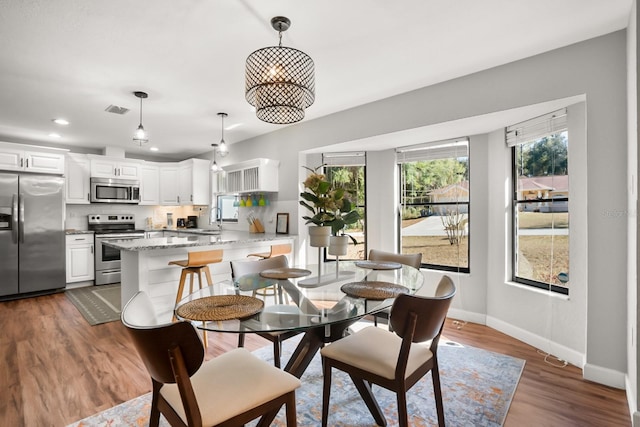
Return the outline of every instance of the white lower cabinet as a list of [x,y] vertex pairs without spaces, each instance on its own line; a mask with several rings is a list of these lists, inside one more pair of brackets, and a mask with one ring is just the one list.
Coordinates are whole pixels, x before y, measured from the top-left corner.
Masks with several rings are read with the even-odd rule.
[[95,276],[94,265],[95,265],[94,252],[94,234],[73,234],[71,235],[66,235],[66,282],[69,283],[94,280]]

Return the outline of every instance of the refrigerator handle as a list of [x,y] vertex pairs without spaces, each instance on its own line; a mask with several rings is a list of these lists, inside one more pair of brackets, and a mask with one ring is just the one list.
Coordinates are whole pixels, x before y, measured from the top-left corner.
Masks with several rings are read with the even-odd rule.
[[12,200],[12,210],[11,214],[12,222],[11,232],[12,236],[12,240],[14,244],[18,244],[18,227],[19,223],[18,216],[18,199],[17,201],[18,195],[13,193]]
[[24,243],[24,223],[25,217],[24,198],[24,194],[20,194],[19,197],[19,223],[20,221],[19,228],[19,239],[20,243]]

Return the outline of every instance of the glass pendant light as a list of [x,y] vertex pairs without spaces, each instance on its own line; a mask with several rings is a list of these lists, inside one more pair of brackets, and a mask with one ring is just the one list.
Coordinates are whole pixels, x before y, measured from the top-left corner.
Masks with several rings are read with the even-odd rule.
[[228,148],[226,143],[224,140],[224,119],[227,115],[227,113],[221,112],[217,114],[221,117],[221,138],[220,143],[214,143],[210,146],[214,147],[213,154],[213,160],[211,166],[211,172],[221,172],[222,168],[217,164],[216,159],[216,154],[219,154],[222,158],[228,154]]
[[145,144],[149,141],[148,134],[145,130],[142,123],[142,100],[147,98],[148,94],[144,92],[138,91],[134,91],[134,95],[140,99],[140,120],[139,125],[134,135],[133,140],[136,144],[140,147]]

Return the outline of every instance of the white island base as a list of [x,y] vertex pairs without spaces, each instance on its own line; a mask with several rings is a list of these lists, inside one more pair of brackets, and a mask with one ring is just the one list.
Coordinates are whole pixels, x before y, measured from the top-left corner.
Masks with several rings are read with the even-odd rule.
[[[295,236],[255,235],[247,233],[247,237],[217,242],[213,237],[209,243],[204,237],[194,246],[194,239],[180,238],[137,239],[129,241],[122,240],[113,242],[112,246],[121,249],[121,298],[122,308],[139,291],[146,291],[152,300],[160,321],[170,321],[173,314],[182,267],[167,264],[176,260],[187,259],[187,253],[191,251],[201,251],[220,249],[224,250],[222,262],[209,265],[214,283],[231,279],[230,260],[246,260],[248,254],[258,252],[268,252],[272,244],[291,243],[293,250],[289,256],[289,265],[295,265]],[[197,279],[194,279],[194,290],[198,289]],[[188,286],[185,286],[184,297],[189,293]],[[181,246],[180,239],[184,240],[188,246]],[[203,286],[207,286],[206,278],[203,274]]]

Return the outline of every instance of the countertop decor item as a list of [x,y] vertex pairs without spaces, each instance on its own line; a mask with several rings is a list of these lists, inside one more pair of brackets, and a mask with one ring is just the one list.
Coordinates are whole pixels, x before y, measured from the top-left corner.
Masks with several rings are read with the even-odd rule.
[[297,49],[282,46],[282,33],[290,28],[291,22],[287,17],[277,16],[271,19],[271,25],[279,34],[279,45],[259,49],[250,54],[246,61],[245,84],[245,97],[248,103],[255,107],[257,117],[264,122],[278,124],[288,124],[297,122],[303,119],[305,115],[305,109],[315,101],[315,87],[314,62],[307,54]]

